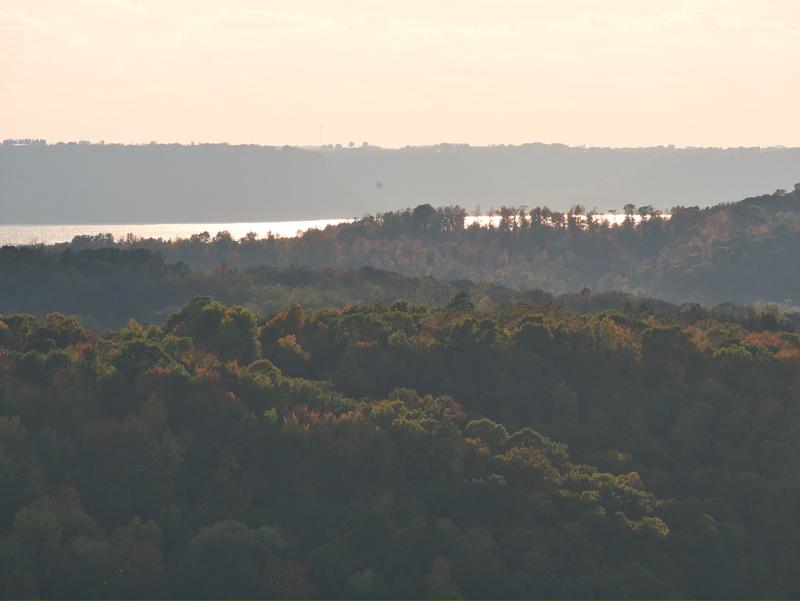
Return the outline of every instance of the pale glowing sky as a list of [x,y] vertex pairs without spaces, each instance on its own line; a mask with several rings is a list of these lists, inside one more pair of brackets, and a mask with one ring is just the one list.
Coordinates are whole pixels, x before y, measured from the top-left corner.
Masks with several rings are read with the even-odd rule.
[[324,143],[368,142],[386,147],[456,141],[483,144],[535,141],[614,146],[658,145],[800,145],[800,0],[0,0],[0,137],[46,137],[49,141],[81,139],[132,142],[156,140],[308,145],[318,144],[321,124]]

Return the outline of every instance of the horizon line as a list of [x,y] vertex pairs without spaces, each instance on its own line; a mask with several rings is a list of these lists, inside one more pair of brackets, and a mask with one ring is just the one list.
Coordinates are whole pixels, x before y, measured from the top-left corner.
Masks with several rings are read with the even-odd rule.
[[251,147],[275,149],[291,149],[309,151],[337,151],[380,150],[392,151],[453,148],[472,149],[521,148],[532,146],[542,146],[557,147],[573,150],[616,150],[620,151],[643,150],[719,150],[723,151],[740,150],[800,150],[800,146],[788,146],[780,144],[764,146],[705,146],[666,144],[635,146],[573,145],[560,142],[550,142],[534,141],[514,143],[472,144],[468,142],[442,142],[427,144],[396,146],[382,146],[365,142],[357,144],[284,144],[239,143],[221,141],[211,142],[172,142],[160,141],[138,142],[123,142],[100,140],[92,141],[83,139],[50,141],[45,138],[4,138],[0,147],[57,146],[112,146],[135,147],[160,146],[177,146],[189,148],[203,146]]

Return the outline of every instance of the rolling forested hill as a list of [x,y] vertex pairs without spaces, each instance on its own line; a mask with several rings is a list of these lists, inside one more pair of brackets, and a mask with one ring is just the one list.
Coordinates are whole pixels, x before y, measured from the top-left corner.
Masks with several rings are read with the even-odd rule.
[[800,189],[703,209],[676,207],[666,221],[651,206],[625,207],[630,217],[616,227],[587,218],[583,210],[503,209],[496,227],[464,226],[464,209],[422,205],[287,239],[201,234],[176,242],[85,236],[55,247],[2,247],[0,259],[0,598],[797,598],[800,557],[800,322],[799,315]]
[[584,207],[563,213],[544,208],[503,208],[497,212],[503,217],[496,227],[464,226],[465,211],[458,207],[435,208],[423,204],[412,210],[389,212],[318,231],[309,231],[300,238],[232,239],[226,232],[199,234],[190,239],[172,242],[133,239],[115,242],[107,237],[77,238],[69,245],[61,245],[55,250],[115,247],[123,249],[139,248],[160,252],[169,263],[183,262],[195,271],[211,271],[224,263],[229,269],[253,266],[289,267],[295,265],[349,269],[367,266],[415,277],[433,276],[441,281],[462,279],[499,284],[518,290],[539,289],[552,294],[574,293],[586,288],[596,292],[619,291],[681,303],[776,303],[793,312],[800,304],[800,186],[789,192],[783,191],[707,208],[674,206],[669,220],[661,219],[651,205],[627,206],[627,212],[646,216],[639,223],[630,218],[615,226],[595,220],[587,227]]
[[661,318],[641,309],[581,315],[556,307],[515,304],[478,312],[462,294],[440,309],[405,303],[307,311],[295,305],[266,317],[199,297],[160,326],[130,325],[98,336],[60,313],[39,320],[23,315],[0,315],[0,593],[5,598],[684,598],[796,598],[800,553],[800,488],[797,477],[800,448],[800,341],[798,335],[689,314]]
[[0,218],[5,223],[125,223],[266,221],[349,217],[421,204],[496,207],[503,205],[547,206],[563,212],[576,203],[603,211],[628,204],[651,204],[664,210],[679,202],[703,207],[778,188],[789,188],[799,179],[800,149],[773,148],[699,149],[652,148],[638,149],[574,148],[556,144],[480,147],[444,144],[430,147],[383,149],[374,147],[306,149],[252,146],[155,144],[138,146],[74,144],[0,145]]
[[694,303],[677,304],[617,291],[593,293],[587,289],[574,293],[555,295],[539,290],[518,290],[500,285],[459,280],[451,281],[406,276],[369,267],[341,271],[327,268],[257,266],[239,269],[221,265],[209,272],[193,271],[184,263],[169,264],[156,252],[145,249],[105,248],[55,251],[45,248],[23,248],[5,247],[0,249],[0,280],[4,281],[0,295],[0,313],[30,313],[41,317],[56,311],[74,315],[85,325],[98,331],[124,325],[131,319],[149,323],[163,323],[194,296],[209,296],[227,303],[243,305],[260,315],[268,315],[290,304],[299,304],[307,308],[340,307],[356,304],[391,304],[399,300],[434,307],[445,307],[461,294],[482,311],[511,303],[523,303],[533,306],[556,306],[587,313],[597,313],[610,309],[647,312],[664,317],[691,316],[694,320],[709,318],[735,322],[748,327],[787,329],[800,324],[800,314],[788,312],[781,315],[776,305],[754,307],[729,303],[704,307]]

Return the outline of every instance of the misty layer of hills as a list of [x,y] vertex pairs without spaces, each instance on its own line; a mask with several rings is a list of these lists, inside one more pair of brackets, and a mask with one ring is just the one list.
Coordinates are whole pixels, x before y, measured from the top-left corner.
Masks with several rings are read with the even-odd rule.
[[800,148],[679,149],[668,147],[638,149],[573,148],[561,145],[530,144],[519,146],[469,147],[462,144],[387,150],[374,147],[306,149],[253,146],[191,145],[10,144],[0,145],[0,220],[4,223],[133,223],[228,221],[262,221],[355,216],[424,203],[488,208],[505,204],[542,206],[561,211],[576,203],[603,211],[630,203],[669,208],[676,204],[706,206],[777,188],[790,188],[800,175]]

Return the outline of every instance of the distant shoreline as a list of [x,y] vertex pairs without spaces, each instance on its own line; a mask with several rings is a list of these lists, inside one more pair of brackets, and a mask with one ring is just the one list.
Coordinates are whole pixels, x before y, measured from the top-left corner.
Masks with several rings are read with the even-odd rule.
[[393,150],[373,147],[317,150],[221,145],[160,145],[121,146],[88,144],[0,146],[0,215],[7,224],[146,224],[316,220],[381,213],[424,204],[441,207],[459,205],[473,214],[504,206],[545,207],[564,213],[577,203],[601,214],[631,204],[668,209],[678,205],[706,207],[780,189],[791,190],[800,177],[800,149],[632,149],[597,149],[538,144],[483,147],[444,145]]
[[[357,221],[357,218],[340,218],[336,219],[295,220],[264,222],[188,222],[184,223],[60,224],[0,224],[0,245],[51,245],[69,243],[77,236],[100,236],[109,234],[113,236],[115,241],[124,240],[129,234],[142,239],[161,239],[171,241],[188,238],[206,232],[212,237],[219,233],[227,231],[235,241],[243,238],[249,233],[255,233],[258,238],[264,238],[271,234],[277,237],[289,238],[297,236],[312,229],[323,229],[328,226]],[[496,228],[499,224],[502,216],[495,215],[466,216],[465,227],[469,227],[477,222],[482,226],[487,226],[491,222]],[[626,215],[622,214],[603,213],[594,215],[593,219],[599,222],[606,221],[613,225],[618,225],[624,222]],[[637,214],[631,217],[635,223],[642,220]],[[669,219],[669,214],[660,214],[660,218]],[[586,218],[582,215],[578,215],[579,221]]]
[[227,148],[256,148],[274,150],[335,151],[357,152],[370,150],[377,151],[404,151],[450,149],[488,150],[503,149],[523,149],[532,147],[555,148],[580,151],[696,151],[775,151],[800,150],[800,146],[771,145],[767,146],[686,146],[670,144],[635,146],[572,145],[559,142],[544,142],[536,141],[517,143],[476,144],[452,142],[398,146],[382,146],[365,143],[351,146],[339,144],[307,145],[213,142],[167,142],[163,141],[141,142],[115,142],[80,140],[62,140],[51,142],[45,139],[5,139],[2,143],[2,147],[57,147],[70,146],[106,148],[110,147],[137,148],[145,147],[186,148],[220,147]]

